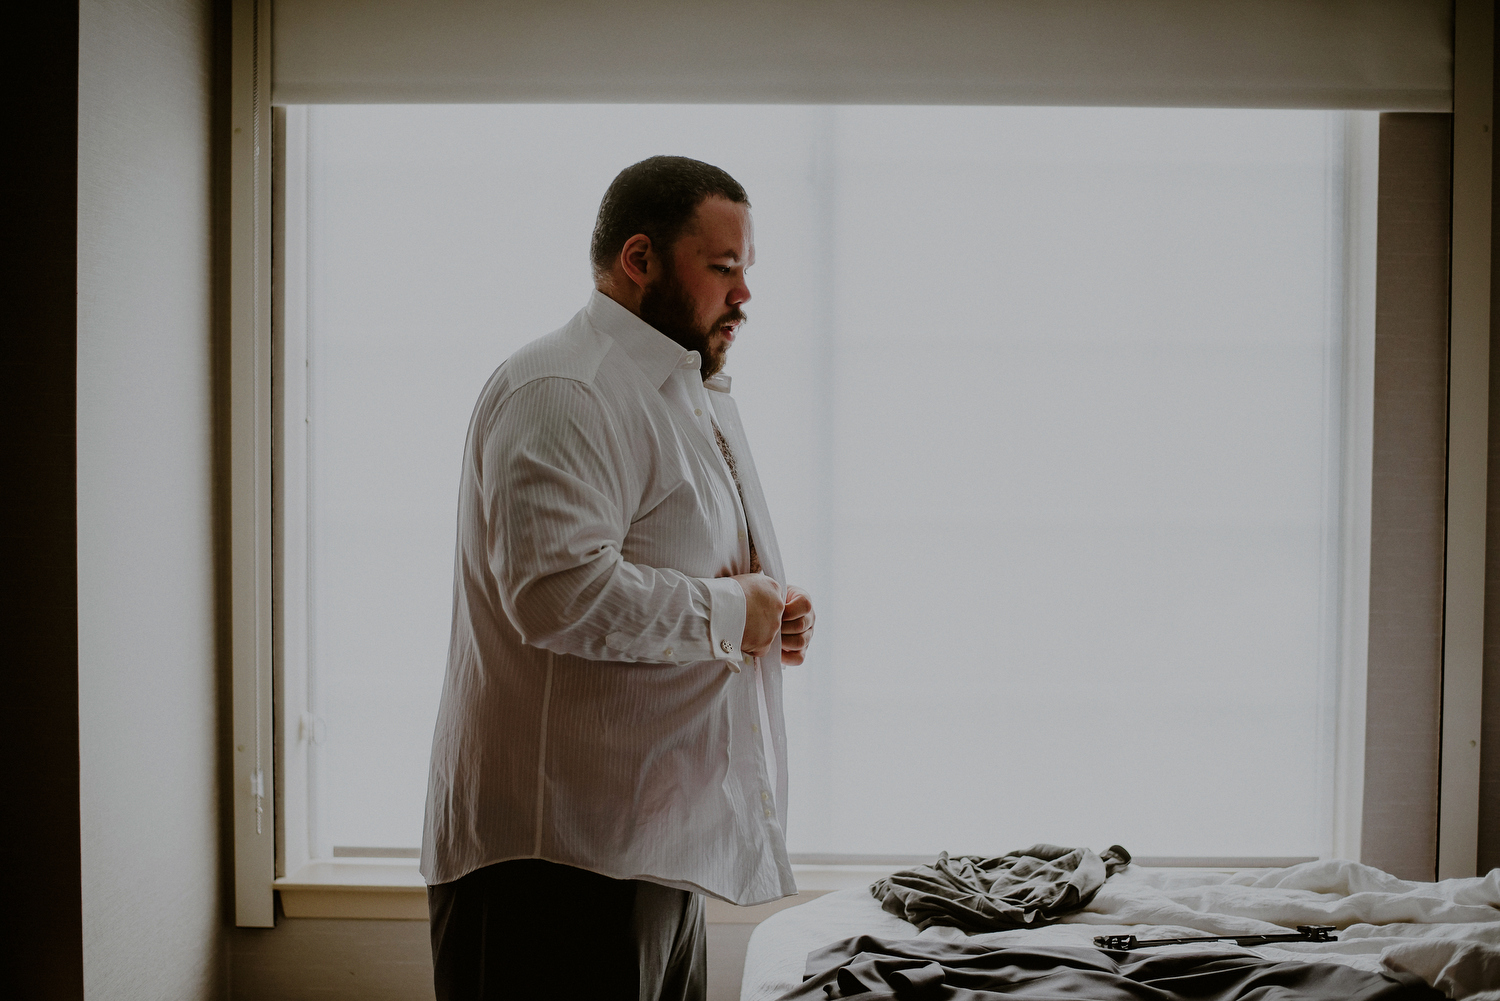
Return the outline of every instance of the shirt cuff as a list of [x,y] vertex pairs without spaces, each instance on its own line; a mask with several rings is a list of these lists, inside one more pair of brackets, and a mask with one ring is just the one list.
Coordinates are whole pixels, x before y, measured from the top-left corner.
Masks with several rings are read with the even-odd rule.
[[727,661],[732,671],[738,672],[743,661],[741,646],[746,620],[746,602],[743,590],[732,577],[705,579],[710,594],[710,642],[716,659]]

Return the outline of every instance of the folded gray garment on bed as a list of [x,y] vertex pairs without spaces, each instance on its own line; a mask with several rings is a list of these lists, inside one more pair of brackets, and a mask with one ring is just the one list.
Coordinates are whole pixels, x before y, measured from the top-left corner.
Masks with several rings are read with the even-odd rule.
[[809,954],[804,984],[783,995],[779,1001],[855,998],[865,1001],[1007,1001],[1075,998],[1093,1001],[1257,1001],[1441,1001],[1445,997],[1413,975],[1373,973],[1334,963],[1275,962],[1251,955],[1173,951],[1134,956],[1119,962],[1101,950],[1077,947],[1032,947],[923,939],[893,941],[863,935],[826,946]]
[[886,911],[923,929],[933,925],[950,925],[972,933],[1041,926],[1086,906],[1108,877],[1131,860],[1128,852],[1116,844],[1101,855],[1088,849],[1039,844],[995,858],[941,854],[936,863],[898,872],[871,885],[871,892]]

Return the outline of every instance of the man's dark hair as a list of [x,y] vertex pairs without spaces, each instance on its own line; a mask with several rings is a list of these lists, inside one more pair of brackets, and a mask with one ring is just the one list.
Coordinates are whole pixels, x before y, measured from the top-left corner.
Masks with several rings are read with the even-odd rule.
[[627,240],[637,233],[646,234],[659,254],[670,256],[671,249],[698,207],[707,197],[718,196],[749,207],[748,198],[742,186],[723,170],[710,164],[684,157],[659,155],[648,158],[622,170],[609,186],[602,200],[591,242],[591,261],[596,274],[607,272]]

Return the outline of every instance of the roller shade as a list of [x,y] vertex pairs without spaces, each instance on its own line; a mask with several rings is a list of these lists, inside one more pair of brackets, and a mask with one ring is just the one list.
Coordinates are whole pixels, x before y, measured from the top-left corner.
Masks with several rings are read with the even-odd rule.
[[1452,6],[1442,0],[750,0],[742,2],[586,0],[499,2],[478,0],[275,0],[273,11],[273,100],[277,103],[684,102],[701,103],[984,104],[1304,108],[1449,111],[1452,91]]

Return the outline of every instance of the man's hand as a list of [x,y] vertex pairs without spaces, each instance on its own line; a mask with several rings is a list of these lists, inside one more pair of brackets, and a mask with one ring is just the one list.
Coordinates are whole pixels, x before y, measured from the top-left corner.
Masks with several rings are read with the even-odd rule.
[[812,639],[815,621],[815,615],[810,598],[803,589],[788,585],[780,623],[781,637],[782,664],[792,666],[801,665]]
[[741,644],[743,653],[753,656],[761,656],[768,652],[782,623],[785,604],[780,585],[771,577],[758,573],[737,575],[732,577],[743,589],[746,605],[746,620]]

